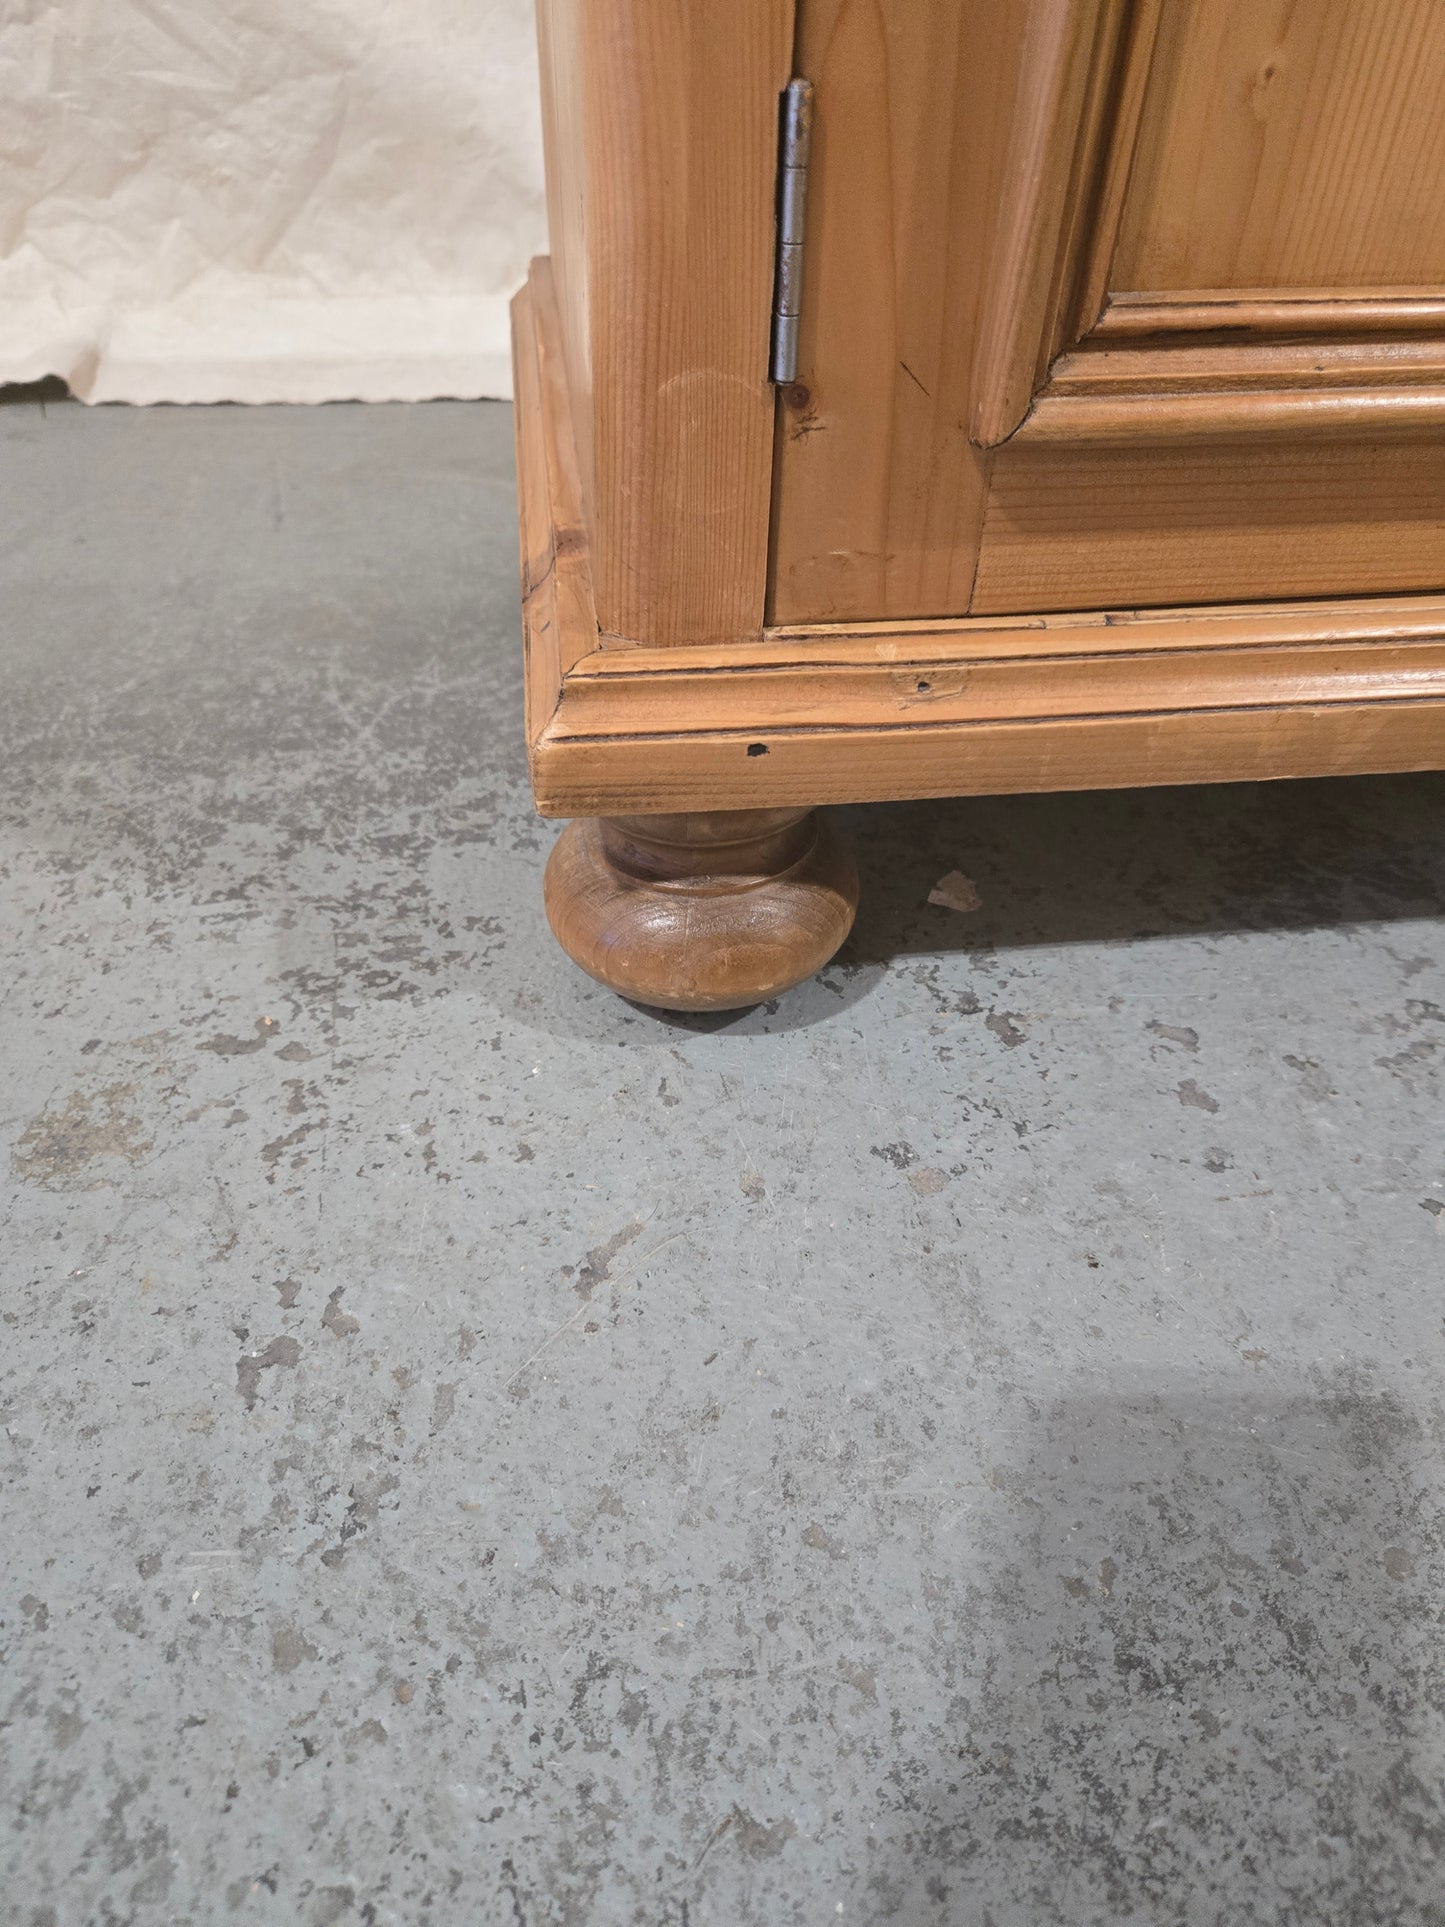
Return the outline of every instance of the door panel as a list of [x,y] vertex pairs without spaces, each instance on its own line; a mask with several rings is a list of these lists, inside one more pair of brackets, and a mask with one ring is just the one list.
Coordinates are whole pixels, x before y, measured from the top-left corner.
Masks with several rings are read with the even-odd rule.
[[1007,106],[1018,85],[1023,11],[991,0],[801,0],[795,68],[816,87],[798,383],[780,396],[776,446],[771,621],[788,622],[967,609],[986,488],[986,457],[970,443],[967,425],[1001,140],[1008,136]]
[[1288,436],[1250,441],[1110,447],[1014,443],[998,450],[992,468],[973,609],[981,614],[1255,601],[1435,589],[1442,580],[1442,457],[1439,443],[1421,438],[1382,448]]
[[[774,620],[878,619],[1357,593],[1445,585],[1445,116],[1445,6],[1438,0],[908,0],[882,9],[861,0],[801,0],[801,47],[820,63],[814,197],[825,218],[810,248],[801,373],[807,404],[781,406],[775,489]],[[901,156],[937,155],[943,114],[949,171],[903,167]],[[829,127],[830,100],[852,87],[852,114]],[[887,237],[864,271],[863,234]],[[869,51],[860,21],[881,23]]]
[[1346,289],[1429,284],[1445,264],[1445,115],[1445,41],[1438,0],[1176,0],[1163,8],[1111,279],[1115,290]]

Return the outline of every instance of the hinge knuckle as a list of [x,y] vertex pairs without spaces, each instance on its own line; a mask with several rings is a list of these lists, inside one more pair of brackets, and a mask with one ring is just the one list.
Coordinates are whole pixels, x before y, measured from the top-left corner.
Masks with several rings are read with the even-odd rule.
[[813,83],[795,77],[782,94],[777,205],[777,251],[771,351],[770,379],[777,384],[791,384],[797,377],[807,191],[814,99]]

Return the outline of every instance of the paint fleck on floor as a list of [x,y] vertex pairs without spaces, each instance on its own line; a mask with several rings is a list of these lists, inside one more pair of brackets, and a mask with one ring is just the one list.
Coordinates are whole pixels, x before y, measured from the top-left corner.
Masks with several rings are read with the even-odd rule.
[[18,1927],[213,1923],[709,1927],[894,1921],[913,1927],[1445,1924],[1445,1147],[1445,780],[1438,776],[853,810],[864,910],[843,957],[798,994],[739,1018],[658,1020],[580,979],[546,937],[539,878],[554,831],[530,813],[522,757],[509,414],[504,408],[0,412],[0,1112],[4,1133],[4,1915]]

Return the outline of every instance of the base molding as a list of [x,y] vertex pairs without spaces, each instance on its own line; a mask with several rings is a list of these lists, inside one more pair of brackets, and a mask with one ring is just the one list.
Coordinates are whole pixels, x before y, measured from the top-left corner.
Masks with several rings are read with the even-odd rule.
[[643,647],[598,635],[548,263],[539,261],[513,307],[530,764],[538,809],[549,816],[614,816],[661,812],[750,810],[939,796],[1385,772],[1445,766],[1445,593],[1326,601],[777,628],[736,643]]

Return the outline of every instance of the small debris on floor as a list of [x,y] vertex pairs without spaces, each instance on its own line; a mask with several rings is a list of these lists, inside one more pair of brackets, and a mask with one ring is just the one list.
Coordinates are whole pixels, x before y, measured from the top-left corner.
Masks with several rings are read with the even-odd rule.
[[960,871],[954,870],[941,877],[929,893],[927,900],[930,904],[964,913],[975,912],[982,908],[982,899],[973,881]]

